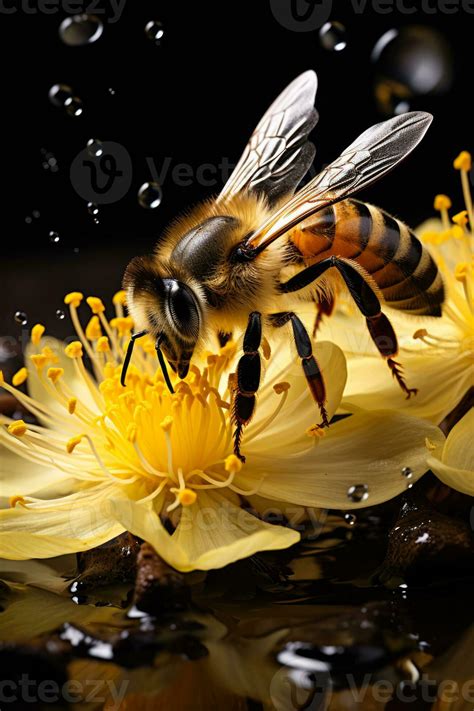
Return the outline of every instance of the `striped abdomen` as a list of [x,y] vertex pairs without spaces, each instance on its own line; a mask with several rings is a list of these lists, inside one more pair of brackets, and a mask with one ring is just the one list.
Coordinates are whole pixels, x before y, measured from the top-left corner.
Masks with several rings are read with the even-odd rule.
[[439,316],[444,298],[444,290],[442,278],[433,259],[414,234],[405,224],[378,208],[359,201],[350,199],[342,201],[320,212],[293,230],[289,236],[308,264],[312,264],[334,255],[354,260],[370,274],[380,289],[388,306],[415,314]]

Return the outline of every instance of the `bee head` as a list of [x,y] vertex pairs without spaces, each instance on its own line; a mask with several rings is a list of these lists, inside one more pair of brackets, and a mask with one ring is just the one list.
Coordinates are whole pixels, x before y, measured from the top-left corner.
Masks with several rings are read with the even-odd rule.
[[126,270],[123,283],[124,287],[127,292],[127,303],[137,329],[146,330],[154,338],[164,353],[172,369],[181,378],[186,377],[194,350],[200,335],[202,318],[202,299],[196,288],[183,276],[160,273],[160,269],[153,257],[137,257],[131,261]]

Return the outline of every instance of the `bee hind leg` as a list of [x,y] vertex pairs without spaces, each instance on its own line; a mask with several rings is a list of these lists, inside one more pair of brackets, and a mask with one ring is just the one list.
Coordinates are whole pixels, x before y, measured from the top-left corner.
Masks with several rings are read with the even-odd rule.
[[290,321],[292,326],[295,343],[298,355],[301,359],[301,363],[306,380],[311,393],[319,408],[321,416],[321,424],[317,427],[329,427],[329,422],[326,407],[326,393],[324,381],[321,371],[312,351],[312,343],[305,326],[295,313],[291,312],[284,312],[276,314],[271,314],[270,321],[274,327],[281,327]]
[[308,285],[329,269],[333,267],[337,268],[343,279],[356,305],[365,317],[368,330],[374,343],[382,356],[386,359],[393,376],[396,380],[408,399],[419,391],[415,388],[408,388],[403,377],[401,364],[394,359],[398,352],[397,338],[391,322],[381,310],[381,305],[377,295],[363,275],[350,261],[332,256],[301,271],[285,283],[280,285],[281,291],[285,293],[297,291]]
[[243,348],[244,352],[237,365],[236,383],[234,393],[232,418],[236,428],[234,432],[234,453],[241,461],[245,462],[245,458],[241,452],[241,444],[243,429],[250,421],[254,412],[256,400],[256,393],[260,384],[261,364],[259,350],[262,338],[261,313],[253,312],[249,315],[248,324],[244,335]]

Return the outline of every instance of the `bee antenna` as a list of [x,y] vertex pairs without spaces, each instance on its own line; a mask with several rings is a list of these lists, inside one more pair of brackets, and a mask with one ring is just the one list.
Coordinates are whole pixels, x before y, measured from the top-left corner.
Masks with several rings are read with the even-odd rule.
[[175,392],[170,379],[169,376],[166,364],[165,359],[161,350],[160,346],[162,338],[162,334],[160,334],[156,340],[155,347],[157,354],[158,359],[162,372],[165,382],[171,394],[174,394]]

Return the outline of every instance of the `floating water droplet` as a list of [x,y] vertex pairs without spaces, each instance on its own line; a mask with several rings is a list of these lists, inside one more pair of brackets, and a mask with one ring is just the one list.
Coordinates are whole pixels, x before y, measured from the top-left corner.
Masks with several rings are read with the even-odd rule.
[[108,93],[112,96],[114,96],[116,93],[115,89],[114,89],[111,87],[108,88]]
[[73,90],[70,86],[63,84],[54,84],[50,89],[48,95],[51,102],[54,106],[59,107],[63,107],[68,99],[72,98],[73,94]]
[[32,214],[35,219],[38,219],[40,216],[40,211],[38,210],[34,210],[33,209]]
[[100,224],[100,222],[98,218],[96,217],[94,217],[93,221],[96,225]]
[[413,474],[413,472],[411,468],[409,467],[403,467],[401,471],[402,474],[405,478],[410,479],[412,478]]
[[406,489],[410,489],[413,488],[414,485],[413,482],[409,482],[406,487]]
[[369,495],[369,490],[367,484],[357,484],[359,485],[354,485],[349,488],[347,492],[347,495],[350,500],[356,503],[359,503],[368,499]]
[[55,313],[57,319],[62,320],[65,318],[65,313],[63,310],[59,309],[57,309]]
[[413,25],[397,29],[392,29],[383,34],[373,48],[371,58],[376,67],[375,96],[379,109],[386,114],[402,114],[410,109],[410,99],[429,94],[443,94],[451,87],[453,76],[453,58],[451,48],[441,33],[430,27]]
[[49,239],[51,243],[55,244],[59,243],[60,239],[60,237],[58,233],[54,231],[50,231],[49,234]]
[[21,311],[20,310],[15,312],[14,317],[15,321],[21,325],[25,326],[28,322],[28,317],[26,313],[27,312]]
[[98,205],[92,202],[89,202],[87,205],[88,211],[91,215],[95,216],[99,214],[99,209]]
[[326,22],[319,31],[320,44],[325,50],[338,52],[345,49],[347,45],[346,36],[346,28],[342,23],[335,21],[333,22]]
[[345,521],[351,526],[353,526],[356,524],[357,520],[357,519],[356,515],[350,513],[346,513],[344,516]]
[[163,26],[161,22],[152,20],[147,23],[145,27],[145,33],[148,39],[152,41],[158,45],[160,44],[164,35],[164,30]]
[[160,204],[162,200],[162,190],[160,185],[156,182],[145,182],[140,188],[138,192],[138,202],[143,208],[150,209],[156,209]]
[[65,103],[66,110],[69,115],[73,117],[79,117],[83,112],[83,103],[79,97],[74,96],[67,99]]
[[33,220],[32,221],[32,217],[28,216],[26,217],[25,218],[25,223],[27,224],[31,224]]
[[64,43],[69,46],[82,46],[93,43],[99,39],[103,34],[104,26],[101,20],[95,15],[79,14],[67,18],[62,21],[59,28],[59,36]]
[[79,247],[75,247],[73,250],[74,253],[77,254],[80,252],[80,251]]
[[103,146],[101,141],[97,139],[89,139],[87,142],[87,150],[89,154],[93,157],[100,157],[103,153]]

